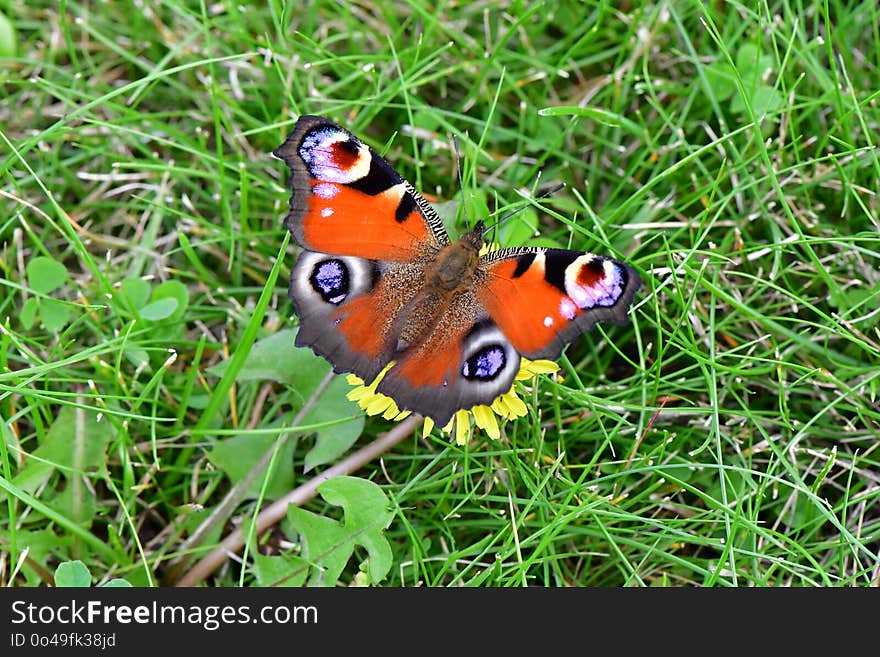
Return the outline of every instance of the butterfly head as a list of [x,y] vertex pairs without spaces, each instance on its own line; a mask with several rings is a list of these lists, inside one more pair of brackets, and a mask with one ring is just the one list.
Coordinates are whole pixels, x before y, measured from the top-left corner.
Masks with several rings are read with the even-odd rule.
[[460,241],[464,242],[476,249],[478,252],[483,245],[483,237],[486,230],[484,222],[480,219],[472,230],[461,236]]

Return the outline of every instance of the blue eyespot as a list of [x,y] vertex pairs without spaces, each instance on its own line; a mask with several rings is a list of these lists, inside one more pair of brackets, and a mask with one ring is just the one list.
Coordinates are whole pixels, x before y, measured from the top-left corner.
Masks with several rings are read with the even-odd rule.
[[491,344],[483,347],[473,355],[465,361],[462,367],[462,376],[470,380],[489,381],[497,377],[500,372],[505,369],[507,358],[503,346],[496,344]]
[[345,263],[337,259],[327,259],[316,264],[309,279],[312,287],[322,298],[325,302],[335,305],[342,303],[348,295],[350,278],[349,271]]

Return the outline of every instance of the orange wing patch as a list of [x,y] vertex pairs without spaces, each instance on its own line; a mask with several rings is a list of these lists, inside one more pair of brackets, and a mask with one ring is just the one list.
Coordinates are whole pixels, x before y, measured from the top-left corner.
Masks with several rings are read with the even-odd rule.
[[386,342],[386,331],[382,330],[388,319],[381,306],[371,295],[353,300],[334,313],[334,320],[339,331],[345,338],[350,349],[355,352],[366,355],[372,359],[378,359],[383,353]]
[[458,341],[449,341],[434,339],[416,353],[407,356],[393,369],[394,375],[401,377],[414,387],[441,387],[456,378],[456,370],[461,356],[461,352]]
[[401,183],[375,195],[369,195],[345,184],[312,180],[301,221],[304,245],[313,250],[333,254],[355,254],[359,257],[376,260],[411,261],[419,254],[421,246],[432,238],[428,225],[416,210],[406,214],[402,221],[397,220],[398,210],[406,205],[405,186]]
[[[513,278],[519,262],[515,259],[502,260],[489,266],[488,271],[490,278],[488,284],[479,291],[479,297],[491,317],[517,350],[523,354],[532,354],[540,351],[555,340],[557,332],[580,312],[576,305],[564,294],[545,280],[544,255],[539,253],[524,274]],[[525,312],[532,319],[526,321]]]

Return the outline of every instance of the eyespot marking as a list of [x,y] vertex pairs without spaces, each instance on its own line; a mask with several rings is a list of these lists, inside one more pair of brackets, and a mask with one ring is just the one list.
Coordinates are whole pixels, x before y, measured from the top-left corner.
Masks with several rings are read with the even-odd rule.
[[501,371],[505,369],[507,359],[504,347],[498,344],[490,344],[482,347],[474,354],[465,360],[462,367],[462,377],[471,380],[489,381],[495,379]]
[[337,259],[328,259],[320,262],[315,265],[309,278],[310,283],[314,291],[318,293],[325,302],[335,305],[342,303],[349,293],[350,279],[350,273],[345,263]]

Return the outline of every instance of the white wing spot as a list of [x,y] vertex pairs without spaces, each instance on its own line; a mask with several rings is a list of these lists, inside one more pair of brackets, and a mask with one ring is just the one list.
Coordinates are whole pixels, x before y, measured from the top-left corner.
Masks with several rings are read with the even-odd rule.
[[[347,163],[343,166],[339,164],[335,156],[342,147],[337,145],[350,141],[350,136],[340,129],[328,126],[313,130],[306,135],[299,150],[300,156],[315,177],[325,181],[347,184],[357,181],[369,173],[371,157],[367,148],[358,141],[354,140],[357,150],[357,154],[345,153],[342,161]],[[348,161],[354,155],[353,161],[349,166]]]
[[325,218],[332,216],[334,214],[334,210],[332,208],[326,207],[321,209],[321,216]]
[[577,313],[577,306],[570,298],[564,297],[560,302],[559,314],[567,320],[573,320]]
[[544,326],[549,328],[553,325],[554,321],[552,317],[550,316],[546,316],[543,321]]
[[618,267],[610,260],[606,260],[603,264],[603,275],[590,285],[582,285],[577,282],[579,273],[583,267],[588,266],[594,256],[587,255],[579,258],[566,269],[565,278],[565,284],[566,292],[579,308],[592,308],[598,306],[612,306],[616,303],[623,291],[623,280]]
[[312,193],[326,200],[332,199],[338,192],[338,188],[336,185],[327,183],[322,183],[314,186],[312,189]]

